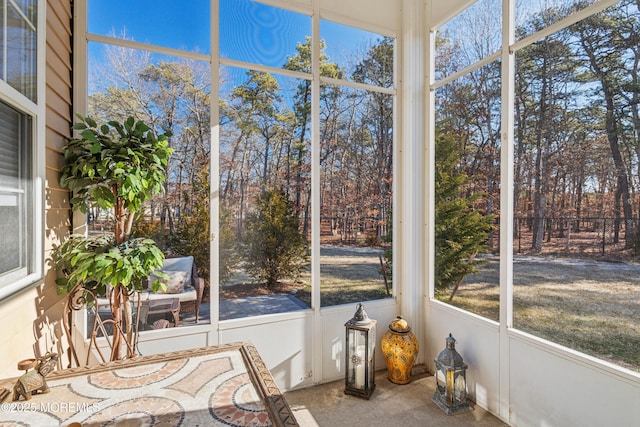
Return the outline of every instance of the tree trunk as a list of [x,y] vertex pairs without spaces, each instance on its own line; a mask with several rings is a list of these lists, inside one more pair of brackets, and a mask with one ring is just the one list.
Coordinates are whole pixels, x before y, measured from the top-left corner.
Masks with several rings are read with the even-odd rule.
[[122,347],[122,335],[120,332],[122,325],[122,295],[123,289],[122,285],[117,285],[112,289],[111,308],[113,320],[112,345],[110,360],[113,361],[122,359],[122,355],[121,351]]
[[545,62],[541,68],[542,76],[541,74],[542,86],[540,96],[539,114],[536,125],[536,140],[535,185],[533,222],[532,249],[537,253],[541,253],[544,236],[544,221],[546,202],[543,183],[545,174],[543,170],[547,167],[544,163],[544,136],[543,127],[547,118],[547,87],[548,85],[546,57]]
[[[609,144],[614,162],[617,180],[616,200],[620,197],[625,224],[626,236],[625,249],[631,248],[635,239],[635,230],[632,221],[632,210],[629,187],[629,183],[623,158],[620,151],[618,123],[616,117],[614,96],[615,97],[617,91],[612,85],[612,75],[600,67],[599,59],[596,55],[595,49],[584,36],[581,39],[582,46],[588,57],[592,70],[601,84],[605,102],[606,112],[605,125]],[[618,205],[616,208],[616,218],[622,216]]]

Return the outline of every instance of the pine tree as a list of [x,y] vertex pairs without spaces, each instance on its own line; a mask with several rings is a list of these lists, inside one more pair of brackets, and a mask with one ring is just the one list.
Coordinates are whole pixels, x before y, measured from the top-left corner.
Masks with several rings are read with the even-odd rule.
[[297,278],[308,261],[307,246],[303,235],[300,230],[300,221],[292,203],[288,200],[285,193],[280,190],[265,190],[257,198],[257,210],[248,216],[245,237],[244,253],[248,272],[266,282],[266,287],[272,287],[282,278]]
[[452,131],[440,127],[436,137],[435,188],[435,290],[441,292],[451,288],[450,300],[452,299],[460,283],[466,275],[476,272],[482,261],[476,259],[476,254],[488,251],[487,241],[489,233],[493,227],[493,216],[484,214],[474,208],[475,202],[484,195],[478,192],[470,194],[466,192],[469,179],[459,168],[460,148]]

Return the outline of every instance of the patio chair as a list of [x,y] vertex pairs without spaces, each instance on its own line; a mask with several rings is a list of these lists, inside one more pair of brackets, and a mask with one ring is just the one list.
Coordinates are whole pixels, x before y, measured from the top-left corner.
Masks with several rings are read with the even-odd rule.
[[198,276],[196,265],[192,256],[180,257],[179,255],[165,258],[164,264],[160,271],[168,275],[169,279],[162,279],[152,275],[149,279],[149,286],[156,278],[165,284],[166,290],[157,292],[149,291],[143,296],[143,300],[154,300],[166,298],[179,298],[180,302],[180,313],[190,312],[195,313],[195,318],[196,324],[199,320],[199,311],[204,289],[204,279]]

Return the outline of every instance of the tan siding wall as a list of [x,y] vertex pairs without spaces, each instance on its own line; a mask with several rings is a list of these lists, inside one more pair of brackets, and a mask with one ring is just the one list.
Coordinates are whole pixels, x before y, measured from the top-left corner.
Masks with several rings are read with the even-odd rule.
[[58,173],[62,163],[61,148],[70,133],[72,94],[71,52],[72,17],[70,0],[47,0],[46,21],[47,25],[46,44],[46,152],[45,193],[44,260],[45,278],[44,283],[9,298],[0,305],[0,322],[3,326],[0,336],[5,344],[0,355],[0,377],[12,377],[22,374],[16,369],[16,364],[19,360],[50,351],[65,353],[66,341],[60,320],[62,311],[61,298],[56,294],[55,279],[55,271],[50,269],[50,253],[52,246],[69,234],[71,224],[68,193],[59,187]]

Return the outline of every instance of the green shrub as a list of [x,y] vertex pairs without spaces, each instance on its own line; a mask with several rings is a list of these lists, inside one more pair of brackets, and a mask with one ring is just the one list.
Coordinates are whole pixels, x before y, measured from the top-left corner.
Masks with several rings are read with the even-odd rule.
[[210,215],[209,211],[210,199],[209,168],[205,164],[192,182],[192,191],[190,195],[191,208],[188,212],[181,215],[177,222],[174,235],[170,236],[168,243],[169,249],[174,255],[193,256],[197,267],[199,276],[203,277],[207,283],[210,283]]
[[297,278],[308,261],[307,245],[300,228],[299,219],[293,205],[287,198],[284,192],[279,190],[265,190],[257,198],[257,210],[248,216],[243,251],[244,259],[249,273],[265,282],[267,287],[271,287],[284,278]]
[[483,262],[475,258],[477,254],[488,251],[487,242],[489,233],[493,227],[493,215],[485,215],[474,208],[474,202],[484,195],[479,192],[469,194],[465,192],[469,178],[458,167],[460,156],[460,149],[455,137],[451,132],[440,128],[435,142],[436,156],[435,185],[435,269],[434,274],[436,291],[452,290],[450,300],[455,293],[457,287],[467,274],[477,272],[477,266]]

